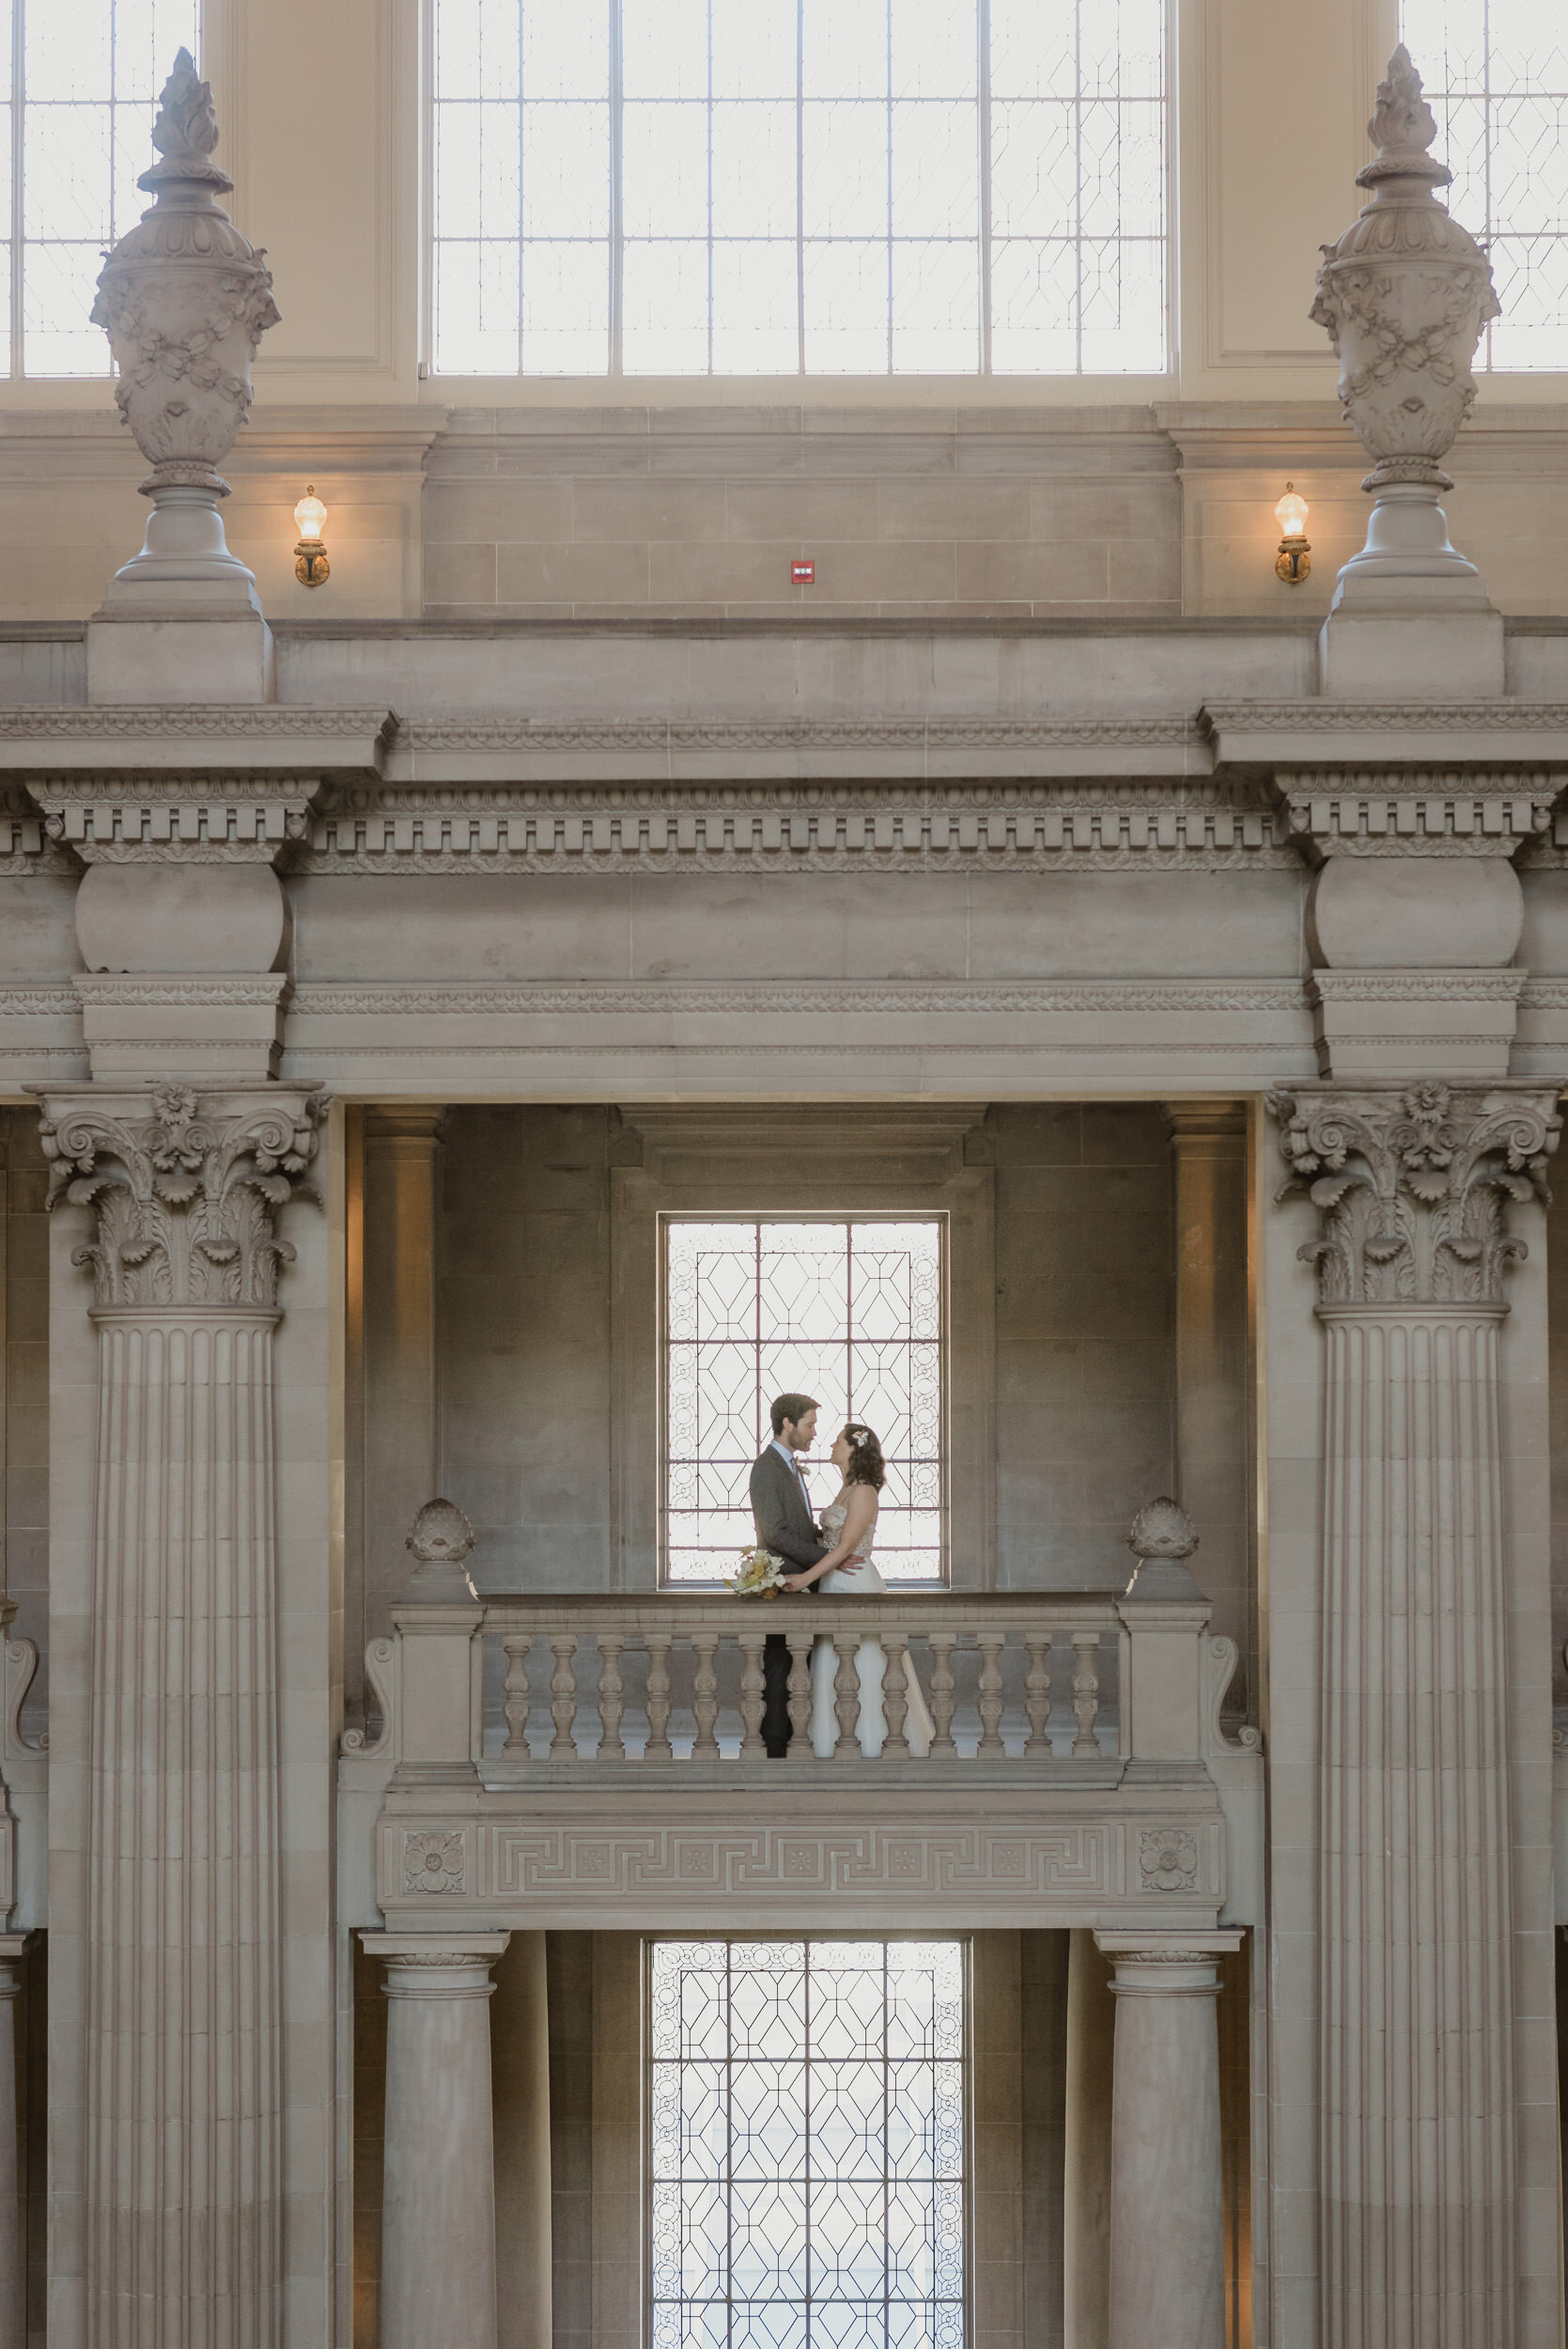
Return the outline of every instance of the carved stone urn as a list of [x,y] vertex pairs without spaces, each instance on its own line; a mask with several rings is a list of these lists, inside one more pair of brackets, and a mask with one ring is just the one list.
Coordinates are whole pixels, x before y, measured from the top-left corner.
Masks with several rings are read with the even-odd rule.
[[154,589],[164,603],[205,610],[214,599],[256,605],[253,574],[227,551],[218,502],[230,489],[217,469],[246,419],[252,397],[251,367],[262,333],[279,321],[270,272],[215,199],[232,188],[233,180],[210,159],[219,135],[210,86],[199,79],[189,53],[182,49],[163,90],[152,137],[160,158],[136,182],[156,200],[109,254],[99,278],[91,321],[106,329],[117,374],[116,404],[152,470],[140,487],[154,504],[142,551],[117,573],[107,601],[112,606]]
[[1440,465],[1476,397],[1471,363],[1483,325],[1500,312],[1483,249],[1436,199],[1434,190],[1452,181],[1451,171],[1428,153],[1437,128],[1411,58],[1403,44],[1394,51],[1368,129],[1378,153],[1356,177],[1372,197],[1352,226],[1323,255],[1311,318],[1326,328],[1342,365],[1338,389],[1345,415],[1375,464],[1362,485],[1375,499],[1366,547],[1341,572],[1341,595],[1362,578],[1449,580],[1452,591],[1473,599],[1480,591],[1478,571],[1451,546],[1438,496],[1453,485]]

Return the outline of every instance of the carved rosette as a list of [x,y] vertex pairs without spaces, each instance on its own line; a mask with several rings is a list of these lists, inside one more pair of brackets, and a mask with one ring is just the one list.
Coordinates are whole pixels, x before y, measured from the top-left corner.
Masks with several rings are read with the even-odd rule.
[[1344,1090],[1269,1096],[1289,1173],[1277,1196],[1303,1187],[1322,1217],[1322,1236],[1297,1252],[1318,1268],[1320,1304],[1500,1304],[1505,1265],[1526,1253],[1525,1243],[1506,1231],[1508,1203],[1547,1202],[1546,1167],[1562,1129],[1554,1092],[1453,1086],[1435,1081],[1405,1090]]
[[305,1178],[315,1154],[326,1097],[301,1089],[280,1088],[264,1096],[199,1096],[192,1087],[165,1083],[135,1097],[52,1097],[44,1102],[39,1134],[50,1171],[49,1207],[62,1199],[95,1208],[97,1241],[77,1251],[73,1261],[92,1268],[99,1308],[234,1305],[267,1310],[276,1306],[278,1270],[295,1252],[275,1235],[275,1211],[296,1194],[316,1195]]
[[191,486],[226,496],[229,486],[216,471],[246,420],[252,398],[251,367],[263,332],[280,321],[264,257],[237,230],[215,198],[234,183],[210,158],[219,136],[210,86],[199,79],[189,53],[181,49],[163,92],[152,136],[161,157],[136,182],[156,200],[113,249],[99,277],[91,321],[107,330],[117,376],[116,404],[153,471],[140,488],[147,496],[164,487]]
[[1444,490],[1453,486],[1438,462],[1452,443],[1476,396],[1471,364],[1482,328],[1500,311],[1483,248],[1436,200],[1434,190],[1452,181],[1452,173],[1428,153],[1437,126],[1421,95],[1421,80],[1403,44],[1394,51],[1368,131],[1379,152],[1356,177],[1373,195],[1354,224],[1323,255],[1311,318],[1326,328],[1342,366],[1338,389],[1346,417],[1376,464],[1363,485],[1370,491],[1401,480]]

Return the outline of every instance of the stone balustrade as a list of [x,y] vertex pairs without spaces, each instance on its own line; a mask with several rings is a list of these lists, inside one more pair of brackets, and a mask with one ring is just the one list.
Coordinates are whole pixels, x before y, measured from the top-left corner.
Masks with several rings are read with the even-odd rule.
[[[955,1760],[1100,1763],[1127,1757],[1127,1719],[1118,1702],[1133,1634],[1110,1595],[963,1595],[941,1593],[881,1598],[743,1602],[704,1595],[626,1598],[508,1598],[485,1604],[483,1635],[505,1657],[503,1761],[589,1764],[764,1761],[764,1641],[775,1633],[788,1643],[791,1765],[831,1762],[864,1766]],[[825,1638],[835,1647],[835,1746],[825,1755],[812,1746],[812,1650]],[[882,1700],[886,1727],[862,1721],[857,1651],[866,1638],[878,1641],[885,1656]],[[934,1728],[927,1754],[907,1735],[911,1687],[923,1697]],[[1201,1634],[1207,1608],[1198,1607],[1192,1632]]]

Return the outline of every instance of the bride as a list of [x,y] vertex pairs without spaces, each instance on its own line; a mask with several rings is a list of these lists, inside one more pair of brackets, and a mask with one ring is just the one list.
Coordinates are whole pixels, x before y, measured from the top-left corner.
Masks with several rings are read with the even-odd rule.
[[[831,1458],[843,1479],[839,1495],[822,1513],[821,1526],[833,1547],[813,1568],[784,1579],[785,1592],[800,1592],[820,1583],[821,1595],[879,1598],[886,1594],[885,1581],[870,1559],[885,1468],[877,1437],[863,1422],[846,1423],[831,1448]],[[868,1637],[860,1642],[856,1659],[860,1694],[859,1740],[867,1758],[879,1756],[887,1732],[882,1699],[884,1659],[879,1641]],[[817,1756],[832,1755],[838,1734],[834,1699],[837,1657],[831,1637],[818,1637],[812,1655],[812,1745]],[[908,1703],[904,1732],[912,1755],[927,1754],[933,1727],[907,1650],[905,1668]]]

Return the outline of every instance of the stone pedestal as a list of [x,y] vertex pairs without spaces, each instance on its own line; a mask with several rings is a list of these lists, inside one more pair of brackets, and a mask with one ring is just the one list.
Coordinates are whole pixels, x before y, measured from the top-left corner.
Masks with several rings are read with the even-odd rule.
[[282,1956],[274,1338],[278,1268],[293,1253],[273,1222],[315,1153],[318,1103],[297,1088],[256,1098],[163,1086],[132,1096],[85,1091],[49,1096],[41,1128],[52,1198],[95,1208],[98,1240],[79,1253],[93,1274],[100,1359],[92,1593],[85,1945],[86,2337],[101,2349],[157,2341],[161,2349],[264,2349],[282,2336]]
[[363,1945],[385,1963],[388,2013],[380,2349],[497,2349],[495,2194],[489,2026],[490,1968],[508,1945],[506,1933],[442,1937],[365,1933]]
[[1551,1092],[1431,1084],[1409,1090],[1321,1090],[1275,1099],[1287,1165],[1319,1207],[1323,1236],[1300,1252],[1316,1262],[1325,1340],[1318,1833],[1320,2337],[1348,2349],[1432,2341],[1473,2349],[1514,2339],[1518,2245],[1511,1807],[1498,1346],[1505,1267],[1523,1248],[1508,1220],[1539,1196],[1560,1124]]
[[1196,1937],[1096,1933],[1098,1948],[1114,1960],[1115,2023],[1110,2265],[1109,2349],[1225,2349],[1222,2168],[1216,1999],[1219,1986],[1217,1958],[1240,1945],[1241,1935],[1234,1932]]

